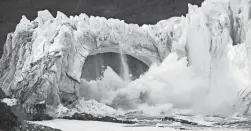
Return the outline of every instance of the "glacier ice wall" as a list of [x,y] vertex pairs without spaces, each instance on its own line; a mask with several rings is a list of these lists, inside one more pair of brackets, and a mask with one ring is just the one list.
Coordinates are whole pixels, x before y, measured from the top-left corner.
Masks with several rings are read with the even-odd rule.
[[171,42],[168,35],[160,36],[160,27],[153,26],[147,30],[137,25],[127,24],[122,21],[114,19],[107,19],[99,17],[89,17],[83,14],[69,18],[59,11],[55,19],[47,10],[38,12],[38,17],[33,21],[28,20],[25,16],[23,16],[14,33],[9,34],[4,47],[4,54],[1,60],[1,87],[5,92],[6,94],[19,99],[21,104],[30,111],[33,112],[33,106],[45,100],[47,105],[57,106],[61,103],[67,105],[77,100],[78,98],[78,91],[81,85],[81,74],[85,59],[90,54],[104,52],[116,52],[120,49],[127,54],[132,56],[140,60],[149,66],[152,63],[159,63],[169,54],[171,46]]
[[[96,83],[89,83],[80,77],[86,57],[91,54],[106,52],[119,52],[120,49],[127,54],[132,56],[151,66],[148,72],[137,80],[131,82],[124,85],[119,78],[113,81],[118,81],[116,91],[107,93],[105,89],[103,96],[98,96],[99,101],[111,105],[122,105],[125,101],[129,102],[129,109],[139,109],[146,106],[154,106],[167,105],[162,108],[191,108],[197,112],[208,114],[216,114],[229,115],[237,111],[246,114],[250,103],[248,89],[250,82],[250,41],[250,14],[251,0],[206,0],[201,7],[189,5],[189,13],[185,16],[171,18],[167,20],[163,20],[154,25],[146,25],[140,26],[132,24],[127,24],[122,21],[114,19],[107,19],[100,17],[89,17],[84,14],[68,17],[59,11],[55,19],[47,10],[38,12],[38,17],[33,21],[28,20],[24,15],[20,22],[17,26],[15,32],[8,34],[3,55],[0,62],[0,85],[6,94],[18,99],[28,113],[36,113],[32,107],[37,104],[45,101],[46,105],[55,108],[61,103],[66,106],[71,104],[88,94],[86,88],[91,88],[91,84],[98,84]],[[93,95],[98,93],[96,91],[92,91]],[[145,99],[138,100],[143,95]],[[106,96],[112,96],[108,99],[105,99]],[[116,99],[122,99],[122,103]],[[239,94],[240,90],[244,92]],[[98,88],[97,91],[103,90]]]

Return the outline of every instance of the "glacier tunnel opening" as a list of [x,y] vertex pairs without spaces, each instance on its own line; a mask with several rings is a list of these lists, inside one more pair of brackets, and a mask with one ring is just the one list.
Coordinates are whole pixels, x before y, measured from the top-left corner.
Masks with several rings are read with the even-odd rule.
[[[81,78],[83,78],[88,81],[95,80],[102,77],[103,75],[104,70],[107,69],[108,66],[112,68],[114,72],[120,76],[122,79],[123,77],[123,67],[124,69],[123,63],[121,59],[121,55],[120,53],[112,52],[106,52],[104,53],[99,53],[92,55],[90,55],[86,58],[85,63],[82,69],[82,74]],[[138,78],[150,68],[145,64],[145,63],[134,57],[133,56],[124,54],[123,56],[127,65],[131,80],[134,80]]]

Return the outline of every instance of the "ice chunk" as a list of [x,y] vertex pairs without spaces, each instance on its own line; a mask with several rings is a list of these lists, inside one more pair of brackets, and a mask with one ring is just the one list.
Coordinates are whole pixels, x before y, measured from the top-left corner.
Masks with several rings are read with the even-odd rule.
[[42,21],[40,22],[44,22],[43,23],[49,20],[53,20],[54,18],[48,10],[44,10],[42,11],[38,11],[38,18]]
[[76,106],[77,111],[94,115],[107,116],[107,115],[109,116],[118,115],[118,112],[114,109],[104,104],[98,102],[94,100],[91,100],[85,101],[83,97],[81,100],[79,100],[77,105]]
[[4,103],[5,103],[9,106],[12,106],[17,105],[18,102],[17,99],[13,99],[5,98],[0,101]]

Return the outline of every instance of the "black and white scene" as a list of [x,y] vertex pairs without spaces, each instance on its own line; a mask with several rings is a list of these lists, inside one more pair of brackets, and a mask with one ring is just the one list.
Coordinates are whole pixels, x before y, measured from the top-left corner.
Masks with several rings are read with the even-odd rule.
[[251,0],[0,0],[0,131],[183,131],[251,131],[251,125]]

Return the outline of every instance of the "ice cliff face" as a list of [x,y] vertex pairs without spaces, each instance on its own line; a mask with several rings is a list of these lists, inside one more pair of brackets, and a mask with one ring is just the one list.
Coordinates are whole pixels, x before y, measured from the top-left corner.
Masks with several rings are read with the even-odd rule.
[[[196,6],[189,5],[189,11],[186,17],[178,17],[165,20],[159,22],[155,25],[144,25],[140,27],[133,24],[127,24],[122,21],[113,19],[107,19],[99,17],[89,17],[84,14],[68,17],[59,12],[55,18],[47,11],[38,12],[38,17],[34,21],[30,21],[24,16],[16,28],[15,32],[8,35],[4,49],[4,53],[0,62],[0,85],[6,94],[18,99],[28,113],[37,113],[33,109],[34,105],[44,102],[49,107],[55,108],[62,103],[66,106],[78,100],[81,96],[81,88],[85,86],[85,81],[80,78],[83,66],[88,55],[103,52],[118,52],[120,48],[124,52],[140,60],[150,66],[153,62],[159,64],[164,61],[159,68],[164,68],[165,63],[170,63],[171,58],[166,59],[169,53],[177,54],[178,60],[184,57],[188,57],[187,67],[191,68],[195,76],[199,76],[203,80],[204,84],[200,87],[204,92],[210,96],[223,96],[222,101],[231,106],[235,105],[237,95],[229,97],[228,94],[234,94],[243,88],[249,86],[250,77],[246,72],[251,65],[248,61],[250,56],[250,26],[248,23],[250,16],[251,0],[206,0],[200,8]],[[220,108],[221,103],[216,100],[210,100],[214,97],[207,97],[208,101],[215,101],[213,107]],[[237,44],[246,45],[247,48],[242,48],[232,47]],[[242,52],[246,51],[247,55],[241,56],[237,56]],[[240,77],[234,78],[237,71]],[[245,63],[241,66],[237,64]],[[168,79],[163,77],[161,80]],[[242,82],[241,78],[245,78]],[[235,54],[231,53],[237,51]]]
[[[171,47],[171,41],[168,35],[159,36],[161,28],[153,26],[147,30],[134,24],[129,25],[121,21],[113,19],[106,20],[108,19],[97,17],[89,17],[84,14],[69,18],[58,11],[57,17],[53,18],[51,14],[47,11],[42,11],[38,13],[38,18],[33,21],[30,21],[23,16],[14,33],[9,33],[4,49],[4,54],[1,60],[1,86],[5,93],[19,99],[20,101],[25,107],[30,108],[34,105],[43,101],[47,104],[55,106],[61,103],[67,104],[76,101],[78,98],[78,91],[81,85],[81,71],[87,56],[92,53],[107,52],[105,51],[117,52],[121,49],[127,54],[134,56],[149,65],[152,63],[159,63],[169,54]],[[150,32],[154,29],[154,33]]]

